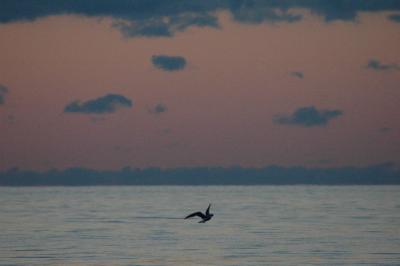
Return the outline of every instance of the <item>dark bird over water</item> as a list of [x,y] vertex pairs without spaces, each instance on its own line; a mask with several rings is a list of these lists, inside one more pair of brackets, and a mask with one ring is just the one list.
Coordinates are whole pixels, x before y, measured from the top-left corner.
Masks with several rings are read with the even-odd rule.
[[214,214],[212,214],[209,212],[211,204],[210,203],[205,213],[204,215],[202,212],[195,212],[185,217],[184,219],[186,219],[197,216],[201,218],[202,220],[198,223],[204,223],[208,221],[212,218]]

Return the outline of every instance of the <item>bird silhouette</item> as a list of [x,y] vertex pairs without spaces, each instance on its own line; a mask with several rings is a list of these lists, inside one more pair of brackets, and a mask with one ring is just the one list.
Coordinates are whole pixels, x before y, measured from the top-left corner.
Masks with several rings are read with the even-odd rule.
[[197,216],[201,218],[202,220],[198,222],[200,223],[204,223],[210,220],[210,219],[215,215],[209,212],[211,205],[210,203],[205,213],[204,215],[202,212],[195,212],[191,214],[190,214],[183,219],[186,219]]

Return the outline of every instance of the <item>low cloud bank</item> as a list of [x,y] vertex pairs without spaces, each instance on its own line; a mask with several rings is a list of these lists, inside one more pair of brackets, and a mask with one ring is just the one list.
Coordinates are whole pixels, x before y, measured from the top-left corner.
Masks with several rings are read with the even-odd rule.
[[64,170],[50,170],[46,172],[23,171],[16,169],[11,169],[0,173],[0,186],[83,186],[106,185],[291,185],[302,184],[325,185],[379,185],[400,184],[400,170],[390,163],[361,167],[317,168],[270,166],[263,168],[252,168],[232,167],[228,168],[216,167],[207,167],[164,169],[157,168],[135,169],[127,167],[114,171],[101,171],[83,168],[72,168]]

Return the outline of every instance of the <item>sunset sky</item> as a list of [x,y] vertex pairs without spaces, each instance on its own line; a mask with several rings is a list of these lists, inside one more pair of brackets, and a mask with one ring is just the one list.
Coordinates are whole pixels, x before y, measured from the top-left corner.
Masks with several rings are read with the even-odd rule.
[[39,170],[80,166],[98,169],[118,169],[125,166],[138,167],[244,166],[257,167],[271,165],[319,167],[365,166],[387,162],[400,163],[400,1],[381,0],[373,1],[171,1],[28,1],[0,0],[0,170],[16,167]]

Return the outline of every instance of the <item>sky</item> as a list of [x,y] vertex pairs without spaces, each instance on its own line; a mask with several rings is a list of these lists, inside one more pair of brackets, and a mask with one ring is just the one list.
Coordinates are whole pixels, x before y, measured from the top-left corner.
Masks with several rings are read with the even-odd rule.
[[0,0],[0,146],[0,171],[14,167],[34,170],[61,169],[78,166],[96,169],[118,169],[126,166],[142,168],[149,167],[168,168],[202,166],[223,166],[262,167],[268,165],[322,167],[365,166],[389,162],[400,165],[400,0],[320,1],[305,0],[291,1],[94,1],[18,1]]

